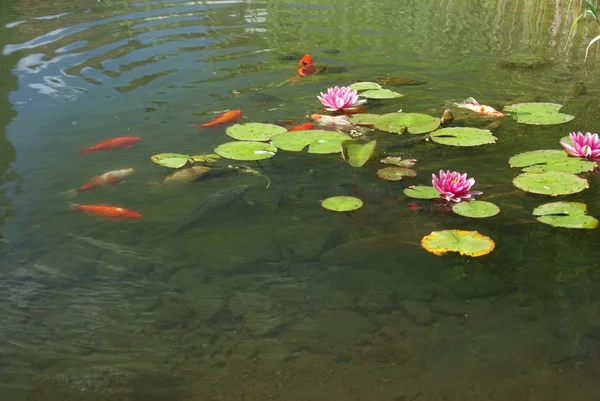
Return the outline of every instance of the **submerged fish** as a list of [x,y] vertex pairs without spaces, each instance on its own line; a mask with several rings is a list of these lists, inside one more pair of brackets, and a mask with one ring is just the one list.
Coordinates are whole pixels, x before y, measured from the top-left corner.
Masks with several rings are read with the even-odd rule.
[[472,97],[469,97],[460,103],[453,103],[458,107],[467,109],[481,114],[486,116],[495,117],[504,117],[504,114],[496,110],[490,106],[480,104],[479,102]]
[[414,80],[402,77],[378,77],[375,82],[386,85],[388,84],[397,85],[405,85],[409,86],[422,85],[426,83],[427,82]]
[[128,175],[133,172],[133,168],[127,168],[123,169],[111,171],[96,177],[84,184],[79,188],[78,188],[77,192],[82,192],[92,190],[97,188],[105,184],[114,184],[120,182]]
[[239,120],[242,116],[241,110],[235,109],[224,113],[217,116],[210,121],[206,123],[200,124],[194,124],[195,127],[200,129],[203,128],[209,128],[218,127],[227,124],[233,123]]
[[78,153],[82,155],[92,152],[99,151],[112,150],[124,148],[128,148],[143,138],[140,137],[119,137],[106,140],[86,148],[82,148],[78,150]]
[[329,127],[335,129],[353,129],[357,127],[349,121],[349,117],[345,115],[334,116],[315,114],[310,115],[310,117],[317,125]]
[[72,204],[71,207],[74,210],[87,212],[96,215],[113,219],[134,218],[139,218],[143,216],[140,213],[130,210],[115,206],[100,204],[89,205],[77,204]]
[[238,186],[229,187],[218,191],[212,194],[193,211],[190,214],[188,221],[181,225],[177,231],[183,231],[190,228],[192,226],[203,216],[210,212],[226,207],[235,201],[242,198],[244,194],[249,187],[249,185],[236,185]]

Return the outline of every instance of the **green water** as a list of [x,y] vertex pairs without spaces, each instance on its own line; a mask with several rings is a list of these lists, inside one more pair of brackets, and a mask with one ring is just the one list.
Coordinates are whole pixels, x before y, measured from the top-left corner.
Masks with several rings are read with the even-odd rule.
[[[187,2],[65,1],[43,2],[4,0],[0,6],[0,126],[0,212],[2,252],[0,258],[0,393],[6,401],[358,400],[367,401],[595,400],[600,395],[600,274],[597,230],[560,230],[533,221],[531,209],[549,200],[514,189],[507,159],[520,151],[559,148],[558,140],[572,131],[600,131],[598,50],[592,50],[586,71],[582,68],[585,45],[598,33],[592,24],[580,27],[572,43],[566,40],[570,23],[579,10],[565,1],[345,1]],[[274,122],[291,119],[305,122],[305,115],[320,111],[316,95],[328,87],[393,75],[423,81],[426,85],[391,87],[406,95],[402,99],[369,104],[369,111],[383,113],[401,110],[439,116],[450,103],[472,96],[499,109],[516,99],[558,102],[577,118],[564,125],[527,127],[505,117],[493,130],[498,143],[475,148],[453,148],[426,142],[393,153],[417,160],[417,178],[390,184],[376,177],[377,159],[357,171],[335,155],[310,155],[280,151],[274,158],[251,166],[271,178],[270,188],[260,176],[241,174],[172,187],[159,184],[170,172],[150,162],[150,155],[163,152],[204,153],[229,140],[222,129],[198,131],[190,124],[209,121],[219,111],[240,108],[249,121]],[[473,220],[427,209],[415,215],[401,191],[408,184],[429,184],[431,174],[443,168],[468,172],[484,195],[503,209],[499,216],[485,220]],[[497,241],[493,254],[479,258],[431,255],[419,246],[421,237],[441,228],[477,230]],[[141,212],[143,219],[114,221],[70,210],[68,202],[114,204]],[[238,185],[249,185],[243,200],[234,200],[204,214],[187,230],[178,230],[213,192]],[[128,166],[136,171],[123,183],[70,197],[68,192],[101,173]],[[309,52],[320,65],[347,67],[344,73],[310,76],[292,85],[296,57]],[[350,215],[323,211],[318,200],[350,192],[363,198],[366,206]],[[78,155],[76,150],[122,134],[144,138],[129,149]],[[600,217],[600,177],[589,174],[590,189],[563,199],[585,202],[591,215]],[[403,138],[383,133],[373,133],[382,156]],[[460,112],[467,118],[456,123],[484,128],[491,120]]]

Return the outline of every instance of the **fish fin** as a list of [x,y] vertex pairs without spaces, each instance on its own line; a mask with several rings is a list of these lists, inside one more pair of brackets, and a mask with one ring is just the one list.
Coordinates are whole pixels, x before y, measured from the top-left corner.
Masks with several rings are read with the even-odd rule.
[[71,189],[60,193],[66,196],[68,198],[73,198],[80,192],[76,189]]
[[84,155],[92,151],[87,148],[81,148],[77,150],[77,153],[80,155]]
[[72,202],[67,201],[68,205],[69,203],[70,208],[74,210],[78,210],[78,209],[80,205]]
[[479,105],[479,103],[476,99],[472,97],[469,97],[464,100],[464,103],[468,103],[476,105]]

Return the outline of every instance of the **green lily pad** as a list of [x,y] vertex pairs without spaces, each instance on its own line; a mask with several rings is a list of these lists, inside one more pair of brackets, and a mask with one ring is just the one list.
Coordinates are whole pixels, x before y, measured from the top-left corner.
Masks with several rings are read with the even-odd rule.
[[518,188],[527,192],[539,194],[555,196],[560,195],[566,195],[580,192],[589,187],[588,181],[573,174],[560,172],[545,172],[543,173],[522,173],[513,179],[513,184]]
[[347,155],[346,159],[348,163],[353,167],[361,167],[370,159],[374,152],[376,145],[376,140],[372,140],[367,143],[363,144],[352,141],[346,141],[342,143],[343,152]]
[[267,141],[275,135],[287,132],[287,129],[278,125],[261,123],[246,123],[244,124],[237,124],[230,126],[226,129],[226,134],[234,139],[250,141]]
[[172,153],[164,153],[151,156],[151,160],[155,163],[165,167],[172,168],[180,168],[184,166],[188,163],[190,156],[188,155]]
[[195,155],[189,156],[189,159],[190,163],[213,163],[220,159],[220,156],[216,154],[201,154],[199,155]]
[[568,114],[560,113],[559,110],[564,106],[554,103],[521,103],[505,106],[504,111],[512,113],[510,114],[517,122],[526,124],[537,125],[550,125],[566,123],[574,119],[575,117]]
[[498,139],[493,136],[491,131],[487,130],[469,127],[452,127],[448,128],[444,128],[431,133],[431,140],[434,142],[446,145],[457,146],[477,146],[494,143]]
[[513,167],[524,167],[522,172],[539,172],[554,171],[575,174],[593,170],[597,166],[595,162],[588,161],[583,159],[571,157],[565,152],[561,150],[538,150],[536,151],[531,151],[518,154],[509,159],[509,164]]
[[359,198],[348,196],[336,196],[325,199],[321,202],[321,206],[326,209],[333,211],[340,212],[346,212],[356,210],[363,206],[363,201]]
[[405,189],[403,192],[406,196],[417,199],[433,199],[440,198],[440,192],[435,189],[434,187],[430,186],[425,186],[415,185]]
[[259,160],[267,159],[274,156],[277,152],[277,148],[271,144],[251,141],[240,141],[238,142],[230,142],[222,144],[215,148],[215,153],[222,157],[229,159],[242,161]]
[[405,167],[410,168],[414,166],[418,160],[414,159],[408,159],[402,160],[402,158],[400,157],[388,156],[380,161],[381,163],[386,164],[391,164],[400,167]]
[[297,152],[301,151],[308,146],[308,153],[325,154],[341,152],[341,143],[350,139],[347,135],[337,131],[317,130],[304,130],[300,131],[292,131],[276,135],[272,138],[271,143],[278,148],[284,150]]
[[533,216],[540,216],[536,219],[541,222],[555,227],[593,229],[597,227],[599,222],[596,218],[586,215],[587,211],[587,207],[585,204],[577,202],[553,202],[539,206],[533,210]]
[[417,174],[415,170],[409,168],[401,167],[393,166],[395,167],[388,167],[377,170],[377,174],[379,178],[390,181],[398,181],[405,177],[415,177]]
[[457,252],[463,255],[475,257],[486,255],[493,251],[495,247],[495,242],[490,238],[476,231],[454,230],[445,230],[441,231],[435,231],[421,239],[421,245],[428,251],[436,255],[441,256],[449,252]]
[[351,83],[350,88],[353,90],[359,91],[366,90],[378,90],[383,88],[380,84],[373,82],[357,82],[352,84]]
[[362,126],[370,126],[374,125],[375,120],[381,115],[375,114],[365,113],[361,113],[359,114],[354,114],[350,116],[349,117],[350,122],[355,125]]
[[456,214],[466,217],[477,218],[484,218],[493,216],[498,214],[500,211],[499,207],[492,203],[484,201],[476,200],[472,201],[455,203],[452,209]]
[[359,96],[372,99],[386,99],[399,98],[405,96],[397,92],[386,89],[373,89],[371,90],[367,90],[359,94]]
[[406,113],[398,112],[396,113],[390,113],[379,116],[374,122],[374,126],[380,130],[390,132],[402,134],[406,131],[411,134],[423,134],[433,131],[439,127],[441,119],[424,114],[418,113]]

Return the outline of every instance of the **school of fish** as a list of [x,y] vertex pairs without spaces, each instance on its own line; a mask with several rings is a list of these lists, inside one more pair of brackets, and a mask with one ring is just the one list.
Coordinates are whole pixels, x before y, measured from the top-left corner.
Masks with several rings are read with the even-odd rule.
[[[316,127],[340,131],[361,129],[352,123],[347,115],[335,115],[309,114],[310,121],[301,124],[285,123],[289,132],[315,129]],[[140,219],[143,215],[136,211],[113,205],[99,204],[81,204],[71,203],[71,208],[76,211],[81,211],[110,219]],[[133,173],[133,168],[123,168],[104,173],[93,178],[81,185],[75,192],[79,194],[91,191],[107,185],[113,185],[123,182],[126,177]],[[90,146],[78,149],[79,155],[84,155],[94,152],[99,152],[130,148],[143,138],[136,136],[123,136],[105,140]],[[208,122],[192,124],[195,128],[202,130],[222,127],[236,122],[243,118],[243,112],[237,108],[219,114]],[[290,80],[297,83],[300,79],[328,70],[326,66],[317,67],[310,54],[306,54],[297,62],[296,71],[296,76]],[[165,179],[164,183],[175,183],[190,182],[208,173],[210,169],[206,167],[193,166],[176,172]],[[490,106],[481,104],[471,96],[459,103],[454,103],[455,107],[467,109],[487,117],[505,117],[503,113]],[[198,216],[213,208],[218,199],[224,198],[220,191],[201,206]],[[228,192],[226,198],[229,202],[245,192],[248,186],[238,186]],[[412,203],[407,206],[414,211],[421,210],[421,206]],[[447,109],[441,121],[451,121],[446,115],[453,116]]]

